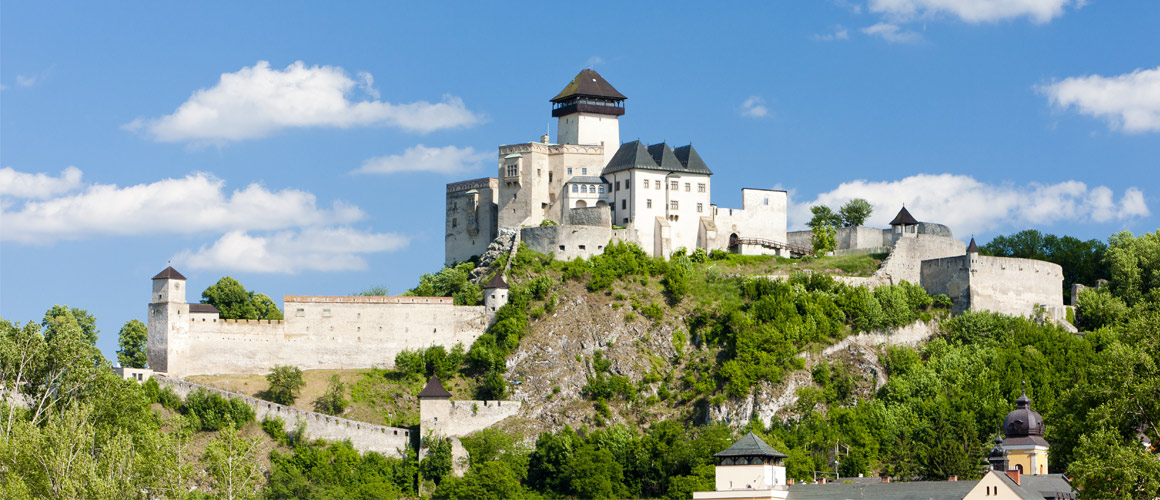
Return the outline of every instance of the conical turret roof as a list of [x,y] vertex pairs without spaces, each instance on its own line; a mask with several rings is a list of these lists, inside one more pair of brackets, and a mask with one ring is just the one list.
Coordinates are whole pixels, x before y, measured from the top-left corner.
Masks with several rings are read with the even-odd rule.
[[899,213],[896,216],[890,223],[891,226],[904,225],[916,225],[920,223],[910,214],[910,212],[903,206]]
[[423,390],[418,395],[419,398],[439,398],[450,399],[451,393],[445,389],[437,377],[432,375]]
[[568,85],[553,98],[550,102],[560,102],[576,96],[582,96],[597,97],[615,100],[624,100],[628,98],[619,92],[593,69],[584,69],[577,74]]
[[966,251],[968,252],[966,253],[977,253],[979,252],[979,248],[976,243],[974,237],[972,237]]
[[494,276],[485,284],[483,288],[486,289],[509,288],[508,284],[505,281],[502,276],[502,272],[496,272]]

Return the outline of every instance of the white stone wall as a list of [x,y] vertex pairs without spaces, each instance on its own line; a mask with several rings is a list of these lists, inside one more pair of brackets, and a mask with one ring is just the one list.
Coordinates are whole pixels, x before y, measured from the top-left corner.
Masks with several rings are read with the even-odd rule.
[[788,243],[787,222],[786,216],[788,200],[786,192],[778,190],[742,189],[743,209],[735,209],[715,207],[713,214],[716,230],[716,240],[708,250],[717,249],[727,249],[731,235],[736,234],[741,238],[758,238],[777,242]]
[[260,422],[266,418],[280,418],[284,421],[287,432],[294,430],[300,423],[304,425],[304,436],[310,439],[322,439],[330,441],[340,441],[349,439],[354,448],[362,452],[373,451],[392,457],[406,457],[406,451],[410,446],[410,429],[381,426],[298,409],[246,396],[164,376],[155,376],[159,383],[173,389],[175,393],[183,398],[200,387],[228,398],[236,398],[243,401],[255,411],[256,420]]
[[561,144],[594,145],[603,146],[605,150],[600,163],[601,167],[609,162],[620,144],[618,116],[588,113],[574,113],[558,117],[557,142]]
[[422,399],[420,406],[420,425],[425,435],[429,431],[437,436],[450,437],[462,437],[491,426],[509,417],[517,414],[522,404],[518,401],[487,401],[475,400],[453,401],[442,399]]
[[952,238],[942,236],[908,233],[898,235],[890,254],[879,269],[874,275],[875,281],[885,284],[897,284],[904,280],[916,284],[921,283],[921,261],[946,257],[960,256],[965,254],[966,244]]
[[[201,315],[192,321],[183,319],[181,314],[168,316],[169,322],[160,314],[150,316],[150,366],[176,377],[211,374],[264,373],[276,365],[290,365],[305,369],[350,369],[393,366],[394,357],[403,350],[439,345],[450,348],[458,342],[468,347],[488,328],[489,316],[484,306],[454,306],[451,297],[363,297],[285,296],[283,309],[286,319],[282,321],[248,320],[222,320],[213,315]],[[182,309],[188,311],[188,304],[151,304],[151,310]],[[155,332],[169,332],[163,347],[154,352]]]
[[[712,215],[710,176],[701,174],[676,173],[666,176],[664,187],[667,201],[664,206],[666,219],[670,228],[671,239],[670,246],[673,251],[682,247],[690,251],[698,247],[698,236],[700,232],[700,217]],[[699,192],[699,184],[705,184],[705,192]],[[672,189],[672,182],[676,182],[676,189]],[[657,256],[668,257],[668,254],[658,254]],[[677,202],[677,208],[673,208],[673,201]]]
[[446,188],[445,245],[445,265],[461,262],[484,253],[489,245],[498,235],[498,180],[494,178],[485,178],[448,184]]
[[1062,322],[1066,317],[1063,304],[1062,287],[1063,275],[1061,266],[1053,263],[1029,259],[981,256],[976,254],[971,257],[971,309],[977,311],[987,310],[1015,316],[1034,316],[1035,305],[1041,305],[1052,318]]
[[612,240],[612,232],[611,227],[570,225],[527,228],[521,229],[521,241],[534,251],[542,253],[554,253],[554,258],[558,260],[571,260],[575,258],[586,259],[591,256],[602,254],[605,246]]
[[[520,144],[500,146],[497,204],[499,208],[498,221],[501,228],[535,227],[546,218],[560,222],[563,209],[568,208],[563,191],[569,177],[581,175],[585,168],[590,176],[599,176],[603,167],[604,147],[597,145],[591,146],[568,144],[524,143]],[[508,165],[517,165],[517,176],[508,176]],[[573,173],[567,173],[570,167]]]

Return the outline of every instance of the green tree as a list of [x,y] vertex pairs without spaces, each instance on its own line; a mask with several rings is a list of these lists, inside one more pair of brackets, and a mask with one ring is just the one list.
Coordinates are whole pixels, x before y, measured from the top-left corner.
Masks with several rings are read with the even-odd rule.
[[451,473],[452,467],[452,445],[450,440],[446,438],[429,437],[425,439],[428,450],[427,455],[420,461],[419,470],[424,479],[433,481],[437,484],[441,483],[443,479]]
[[525,497],[525,493],[520,481],[520,476],[505,462],[495,461],[481,463],[471,468],[462,478],[448,477],[443,480],[434,494],[434,498],[454,500],[495,499],[519,499]]
[[623,482],[623,471],[621,465],[609,450],[597,448],[591,445],[586,445],[577,451],[567,468],[567,474],[572,492],[578,497],[597,500],[623,498],[626,492]]
[[349,401],[345,399],[345,385],[341,380],[338,374],[333,374],[329,379],[327,387],[325,391],[314,403],[315,410],[324,413],[331,415],[337,415],[343,412],[349,404]]
[[819,224],[812,228],[811,242],[812,250],[815,255],[823,255],[836,249],[836,230],[833,225],[825,224]]
[[266,377],[269,386],[265,392],[265,396],[271,401],[283,405],[293,405],[299,394],[302,388],[305,384],[302,377],[302,372],[299,368],[292,366],[283,366],[279,365],[274,367]]
[[223,319],[255,319],[278,320],[284,319],[282,313],[268,296],[246,290],[242,284],[230,276],[225,276],[202,292],[202,303],[210,304],[217,308]]
[[812,217],[806,225],[812,229],[825,225],[832,227],[839,227],[842,223],[842,217],[827,206],[823,205],[810,206]]
[[1160,229],[1153,233],[1147,233],[1135,238],[1129,231],[1120,232],[1110,237],[1106,258],[1111,278],[1110,286],[1113,294],[1121,298],[1130,306],[1140,302],[1154,290],[1160,289]]
[[670,302],[674,304],[678,303],[689,293],[692,274],[692,264],[690,260],[687,256],[682,255],[678,257],[674,257],[665,267],[663,282],[664,288]]
[[213,489],[219,499],[242,500],[257,498],[257,487],[264,476],[258,464],[258,451],[261,439],[244,438],[237,429],[230,426],[222,431],[217,438],[210,441],[201,460],[206,472],[212,481]]
[[382,285],[376,285],[367,288],[355,294],[361,296],[389,296],[390,294],[389,290],[386,286]]
[[121,367],[144,368],[147,361],[147,326],[137,319],[131,319],[120,329],[117,356]]
[[96,328],[96,318],[85,310],[61,305],[55,305],[46,312],[41,324],[44,329],[44,335],[46,339],[50,339],[62,329],[76,326],[81,332],[83,341],[90,345],[95,345],[99,332]]
[[1077,459],[1068,466],[1067,473],[1086,498],[1115,499],[1153,499],[1160,495],[1160,458],[1144,449],[1139,443],[1126,443],[1117,431],[1102,428],[1081,436],[1075,454]]
[[860,198],[855,198],[843,205],[839,210],[839,214],[841,218],[843,226],[847,227],[858,226],[862,226],[872,213],[874,209],[867,200]]

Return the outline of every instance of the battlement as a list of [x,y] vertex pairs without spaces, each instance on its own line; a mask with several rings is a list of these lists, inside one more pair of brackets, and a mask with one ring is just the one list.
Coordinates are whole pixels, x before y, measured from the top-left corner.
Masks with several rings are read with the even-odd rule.
[[448,193],[454,193],[463,192],[475,189],[483,189],[488,188],[493,189],[497,189],[498,185],[498,179],[493,177],[486,178],[483,178],[457,182],[447,184],[446,187]]
[[362,304],[435,304],[454,305],[454,299],[450,297],[391,296],[319,296],[297,295],[285,295],[283,298],[284,304],[295,303],[329,303],[334,304],[339,303]]

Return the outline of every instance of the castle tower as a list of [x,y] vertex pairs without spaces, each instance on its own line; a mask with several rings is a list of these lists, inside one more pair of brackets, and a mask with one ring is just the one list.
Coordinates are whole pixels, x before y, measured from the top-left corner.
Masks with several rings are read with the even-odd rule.
[[919,223],[903,205],[900,211],[890,223],[892,230],[893,241],[897,241],[901,237],[907,235],[916,236],[918,232],[918,227]]
[[484,305],[487,313],[492,317],[503,305],[507,304],[509,288],[507,283],[502,279],[502,270],[495,274],[491,280],[483,287],[484,293]]
[[558,117],[557,142],[561,144],[604,145],[604,156],[602,166],[607,164],[620,145],[618,117],[625,113],[624,102],[627,98],[610,85],[602,76],[592,69],[585,69],[580,72],[568,85],[551,100],[553,104],[552,117]]
[[697,500],[706,499],[769,498],[787,498],[788,492],[786,485],[786,470],[782,462],[786,455],[772,448],[750,431],[727,449],[714,455],[717,464],[715,468],[715,492],[694,492],[693,498]]
[[1007,455],[1007,451],[1002,444],[1002,427],[1000,426],[994,441],[994,445],[989,454],[987,459],[993,471],[1006,472],[1009,468],[1009,461]]
[[189,329],[189,305],[186,301],[186,292],[185,288],[186,278],[172,267],[168,267],[152,278],[152,293],[148,311],[147,344],[147,360],[149,368],[157,372],[163,372],[180,377],[179,367],[169,365],[170,355],[176,351],[188,337]]
[[447,436],[446,427],[451,424],[450,420],[451,404],[450,399],[452,395],[444,387],[436,376],[431,376],[426,385],[418,395],[420,402],[420,429],[423,435],[432,434],[440,436]]
[[1008,455],[1010,468],[1018,469],[1023,474],[1037,475],[1048,474],[1048,451],[1050,446],[1043,437],[1045,430],[1045,424],[1041,415],[1030,408],[1032,400],[1026,395],[1025,381],[1022,394],[1016,401],[1018,407],[1008,414],[1003,423],[1003,431],[1005,438],[1001,443]]

